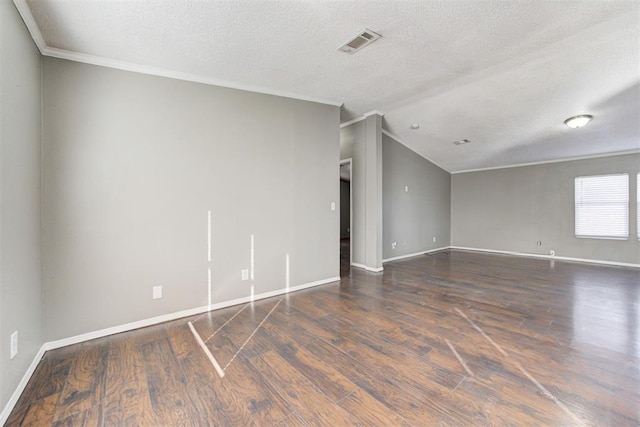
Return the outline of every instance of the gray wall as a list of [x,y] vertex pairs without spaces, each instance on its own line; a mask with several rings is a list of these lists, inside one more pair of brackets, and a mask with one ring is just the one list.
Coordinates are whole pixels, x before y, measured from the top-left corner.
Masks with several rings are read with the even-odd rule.
[[360,121],[340,129],[340,160],[352,158],[352,180],[351,185],[352,195],[352,226],[351,235],[352,255],[351,263],[365,264],[365,166],[364,152],[365,130],[364,121]]
[[[382,152],[383,182],[383,255],[386,259],[425,251],[450,245],[450,213],[451,175],[390,137],[383,134]],[[392,249],[393,241],[397,242],[396,248]],[[409,191],[405,192],[406,185]],[[432,241],[436,236],[436,242]]]
[[374,271],[382,271],[382,138],[382,116],[376,113],[367,116],[362,120],[341,129],[340,140],[340,150],[341,160],[352,158],[352,215],[353,227],[351,235],[351,243],[353,256],[351,260],[352,265]]
[[[0,0],[0,218],[0,410],[4,407],[42,344],[41,321],[41,249],[40,230],[41,212],[40,208],[41,120],[40,110],[41,98],[41,62],[40,55],[13,4],[8,0]],[[19,353],[14,359],[10,359],[10,334],[17,329],[19,333]]]
[[366,236],[365,249],[365,263],[367,267],[381,270],[383,256],[382,249],[383,245],[382,228],[383,215],[382,200],[382,116],[378,114],[373,114],[366,117],[364,121],[365,125],[365,229]]
[[[452,176],[452,245],[464,247],[549,255],[549,250],[554,250],[556,256],[634,263],[640,263],[640,246],[637,239],[636,208],[636,175],[640,169],[640,154],[630,155],[485,171],[456,174]],[[630,237],[628,241],[576,238],[574,231],[574,179],[578,176],[605,174],[626,172],[630,174]],[[537,247],[537,241],[541,241],[542,245]]]
[[[212,268],[212,303],[250,296],[252,283],[256,294],[285,288],[285,256],[290,254],[290,287],[339,276],[339,211],[330,211],[331,202],[339,203],[339,111],[337,107],[120,71],[49,58],[44,59],[44,126],[43,261],[46,340],[53,340],[208,304],[207,269]],[[250,235],[255,237],[255,281],[241,281],[241,269],[250,269]],[[207,263],[207,211],[212,211],[212,263]],[[152,301],[152,285],[164,286],[164,298]]]

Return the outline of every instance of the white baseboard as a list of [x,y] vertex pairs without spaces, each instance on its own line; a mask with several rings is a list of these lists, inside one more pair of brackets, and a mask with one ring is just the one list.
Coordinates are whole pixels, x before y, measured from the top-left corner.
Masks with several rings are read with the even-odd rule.
[[632,263],[626,263],[613,261],[590,259],[548,255],[542,254],[527,253],[508,251],[496,250],[477,248],[454,246],[450,246],[449,249],[491,253],[525,257],[537,258],[560,261],[566,261],[613,266],[618,266],[636,268],[640,268],[640,264]]
[[232,306],[268,298],[312,287],[339,281],[341,277],[334,277],[325,279],[281,289],[258,294],[252,297],[248,296],[200,307],[171,313],[146,319],[99,330],[54,341],[48,342],[44,344],[45,350],[50,350],[86,341],[136,329],[199,314]]
[[4,408],[0,414],[0,426],[5,424],[10,414],[25,388],[28,382],[35,371],[43,356],[46,350],[44,344],[36,354],[33,360],[16,388]]
[[[53,341],[47,342],[42,346],[47,350],[51,350],[86,341],[111,335],[129,331],[185,317],[200,314],[208,310],[208,305],[200,307],[162,315],[133,322],[73,336]],[[224,307],[215,307],[219,304],[214,304],[211,309],[222,308]]]
[[383,271],[383,267],[376,268],[357,263],[352,262],[351,265],[352,266],[361,269],[371,272],[378,273]]
[[[34,358],[9,400],[0,414],[0,425],[4,424],[46,351],[89,340],[136,329],[160,323],[249,302],[251,302],[252,298],[249,296],[201,307],[180,311],[104,329],[58,340],[44,343]],[[456,246],[449,246],[387,259],[382,262],[388,262],[420,255],[451,249],[500,254],[554,260],[636,268],[640,268],[640,264],[557,256],[486,249]],[[304,289],[340,281],[340,276],[330,278],[256,295],[253,297],[254,301],[285,294]],[[352,262],[351,266],[374,272],[381,272],[384,268],[374,268]]]
[[38,352],[9,400],[0,414],[0,426],[5,423],[41,359],[46,351],[98,338],[128,331],[206,312],[268,298],[313,287],[341,281],[338,276],[321,280],[263,293],[257,295],[244,297],[214,304],[176,312],[137,321],[70,337],[54,341],[44,343]]
[[445,246],[447,247],[442,247],[428,250],[414,253],[410,254],[402,255],[385,259],[383,259],[383,263],[409,258],[417,256],[424,255],[435,252],[438,252],[452,248],[449,246]]

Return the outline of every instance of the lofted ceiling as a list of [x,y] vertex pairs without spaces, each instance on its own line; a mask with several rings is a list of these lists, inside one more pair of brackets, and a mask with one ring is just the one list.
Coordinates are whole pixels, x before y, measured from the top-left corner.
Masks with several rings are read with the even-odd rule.
[[[224,0],[14,0],[43,55],[190,80],[340,105],[343,123],[375,110],[384,114],[384,132],[450,172],[579,157],[640,151],[640,1],[404,0]],[[353,55],[336,50],[339,46],[367,27],[383,37]],[[591,114],[595,117],[590,125],[574,131],[563,124],[564,119],[577,114]],[[453,145],[459,138],[472,140],[468,145]]]

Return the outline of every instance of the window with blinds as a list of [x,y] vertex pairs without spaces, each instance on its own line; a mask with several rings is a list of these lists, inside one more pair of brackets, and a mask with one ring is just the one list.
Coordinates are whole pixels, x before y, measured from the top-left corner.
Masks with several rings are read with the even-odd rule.
[[575,177],[575,233],[576,237],[612,239],[629,239],[629,174],[614,174],[612,175]]

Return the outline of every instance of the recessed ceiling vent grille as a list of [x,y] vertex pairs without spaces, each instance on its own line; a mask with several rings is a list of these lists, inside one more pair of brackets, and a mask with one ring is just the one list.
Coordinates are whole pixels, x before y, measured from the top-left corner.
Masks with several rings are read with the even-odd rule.
[[365,29],[359,34],[338,48],[338,50],[351,54],[353,54],[357,52],[366,46],[374,42],[382,36],[368,29]]

